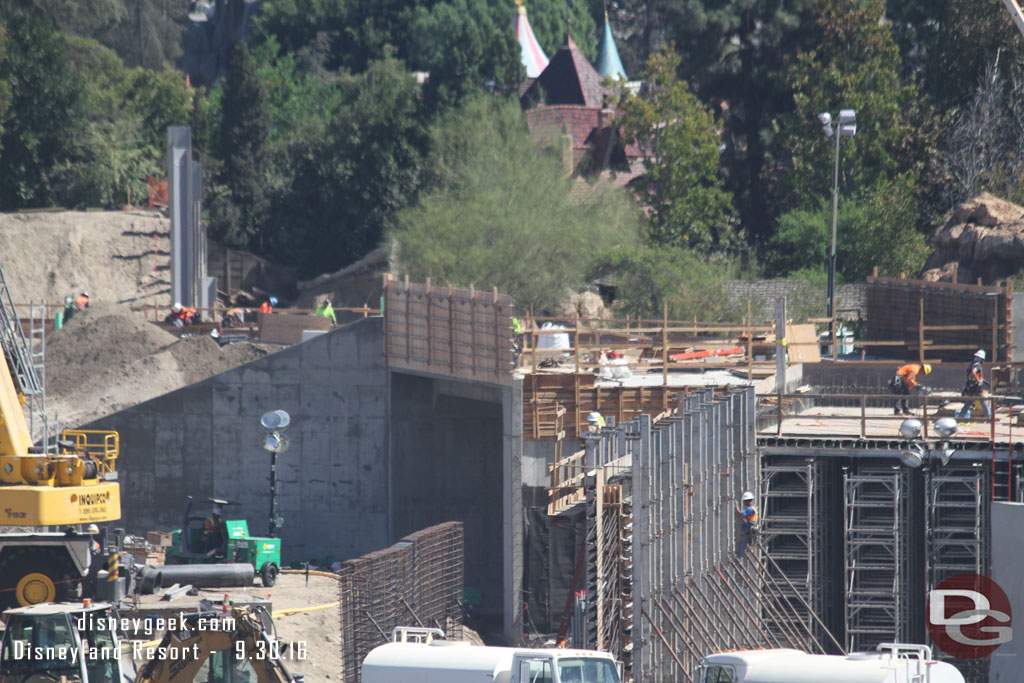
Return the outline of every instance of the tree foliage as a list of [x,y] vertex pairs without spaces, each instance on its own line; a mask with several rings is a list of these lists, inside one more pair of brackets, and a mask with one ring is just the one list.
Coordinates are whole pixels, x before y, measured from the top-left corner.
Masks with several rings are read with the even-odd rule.
[[533,305],[537,311],[545,311],[556,303],[566,287],[579,287],[592,267],[594,254],[599,248],[617,245],[633,246],[637,240],[636,215],[626,199],[617,191],[595,189],[584,204],[572,199],[572,181],[566,178],[556,154],[536,152],[518,105],[491,98],[477,98],[433,128],[434,151],[429,165],[436,170],[431,191],[425,193],[417,204],[399,213],[389,237],[401,246],[397,270],[420,280],[430,276],[437,283],[486,288],[493,286],[511,294],[520,306]]
[[729,225],[730,199],[719,178],[719,142],[714,117],[688,90],[686,83],[675,78],[680,57],[669,49],[652,56],[643,75],[644,91],[637,98],[626,91],[620,104],[622,133],[626,143],[637,146],[642,156],[645,173],[631,182],[642,202],[649,210],[651,220],[650,237],[657,243],[705,250],[727,246],[735,239]]
[[211,192],[211,235],[231,245],[253,247],[260,251],[266,247],[264,228],[269,201],[265,188],[267,169],[267,142],[271,127],[270,112],[263,85],[257,74],[255,65],[245,43],[241,43],[232,51],[221,101],[221,122],[218,154],[222,161],[217,186]]

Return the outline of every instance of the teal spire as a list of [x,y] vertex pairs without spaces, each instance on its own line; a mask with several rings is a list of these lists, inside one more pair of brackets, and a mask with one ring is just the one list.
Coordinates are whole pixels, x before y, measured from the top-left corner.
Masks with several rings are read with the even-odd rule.
[[600,41],[597,60],[595,67],[601,78],[610,77],[614,79],[624,79],[628,80],[615,44],[607,14],[605,11],[605,19],[603,33]]

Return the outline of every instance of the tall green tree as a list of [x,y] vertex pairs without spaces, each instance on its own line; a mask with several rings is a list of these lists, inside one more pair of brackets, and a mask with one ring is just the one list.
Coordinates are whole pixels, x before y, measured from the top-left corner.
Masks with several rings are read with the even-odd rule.
[[650,237],[655,243],[707,250],[729,246],[736,238],[730,222],[731,203],[719,176],[719,138],[715,119],[676,75],[680,58],[669,48],[650,57],[642,77],[645,82],[644,90],[638,97],[625,92],[619,106],[621,129],[625,142],[638,147],[643,159],[644,173],[631,182],[650,215]]
[[384,244],[389,247],[393,239],[399,246],[397,269],[419,280],[430,276],[437,283],[486,288],[496,286],[512,295],[521,307],[532,305],[540,312],[556,305],[565,288],[583,286],[598,251],[618,245],[631,249],[638,241],[637,214],[620,190],[593,188],[582,203],[572,197],[573,180],[566,176],[556,153],[536,149],[518,104],[491,97],[475,98],[432,128],[433,150],[428,164],[433,170],[431,188],[416,204],[400,212]]
[[0,151],[0,210],[10,211],[28,207],[53,206],[68,181],[68,168],[84,133],[84,121],[82,84],[68,67],[67,45],[63,36],[52,29],[46,19],[17,14],[7,20],[7,51],[0,65],[0,80],[10,84],[10,105],[4,115]]
[[246,247],[262,252],[266,247],[265,222],[270,203],[265,188],[267,165],[266,143],[270,132],[271,119],[265,92],[246,44],[240,42],[232,51],[221,101],[222,122],[220,127],[219,154],[222,164],[216,186],[211,190],[210,225],[212,235],[228,244]]
[[422,183],[422,162],[428,143],[420,111],[420,90],[415,80],[400,61],[390,58],[372,62],[365,72],[357,75],[342,74],[337,85],[341,102],[338,112],[305,157],[294,156],[296,168],[291,187],[273,204],[269,247],[278,258],[298,267],[304,276],[332,271],[354,262],[379,245],[381,238],[394,213],[414,202]]
[[857,113],[857,136],[841,140],[840,191],[847,196],[908,173],[918,174],[926,161],[928,147],[934,143],[934,131],[923,116],[926,112],[917,106],[918,94],[915,86],[902,83],[900,58],[889,26],[884,20],[884,0],[865,0],[856,4],[834,0],[822,0],[817,25],[820,35],[819,47],[798,54],[786,72],[786,85],[793,93],[794,110],[780,119],[776,162],[770,174],[783,210],[802,207],[831,195],[834,139],[824,136],[817,114],[827,111],[836,117],[840,109],[854,109]]

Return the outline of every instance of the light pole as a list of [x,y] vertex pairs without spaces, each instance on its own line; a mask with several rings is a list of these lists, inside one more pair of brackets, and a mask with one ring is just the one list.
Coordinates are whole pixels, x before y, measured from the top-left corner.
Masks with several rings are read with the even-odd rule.
[[856,133],[856,115],[854,109],[844,109],[840,111],[838,123],[833,123],[831,113],[823,112],[817,116],[827,137],[835,136],[835,143],[832,196],[831,235],[831,245],[828,266],[828,296],[827,313],[831,321],[833,337],[832,344],[833,359],[837,358],[838,351],[836,347],[834,314],[835,310],[835,285],[837,230],[838,192],[839,170],[839,154],[840,138],[845,137],[853,137]]
[[278,454],[287,451],[289,444],[288,437],[281,433],[290,425],[290,416],[285,410],[276,410],[265,414],[260,418],[261,426],[267,431],[262,444],[263,448],[271,454],[270,489],[270,511],[268,536],[273,539],[284,520],[277,515],[277,492],[276,469]]

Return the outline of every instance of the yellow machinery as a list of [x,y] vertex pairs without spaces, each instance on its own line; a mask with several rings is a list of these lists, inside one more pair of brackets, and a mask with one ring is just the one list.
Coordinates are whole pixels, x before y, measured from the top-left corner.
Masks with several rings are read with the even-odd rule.
[[[120,496],[115,467],[119,446],[117,432],[69,430],[62,433],[57,452],[47,452],[46,447],[33,447],[32,436],[23,408],[24,393],[41,393],[42,388],[30,360],[31,356],[0,269],[0,349],[4,352],[0,366],[0,527],[21,527],[18,531],[0,533],[0,605],[28,605],[76,596],[91,565],[95,541],[91,536],[80,532],[77,526],[120,519]],[[25,527],[36,527],[38,531],[25,532]]]

